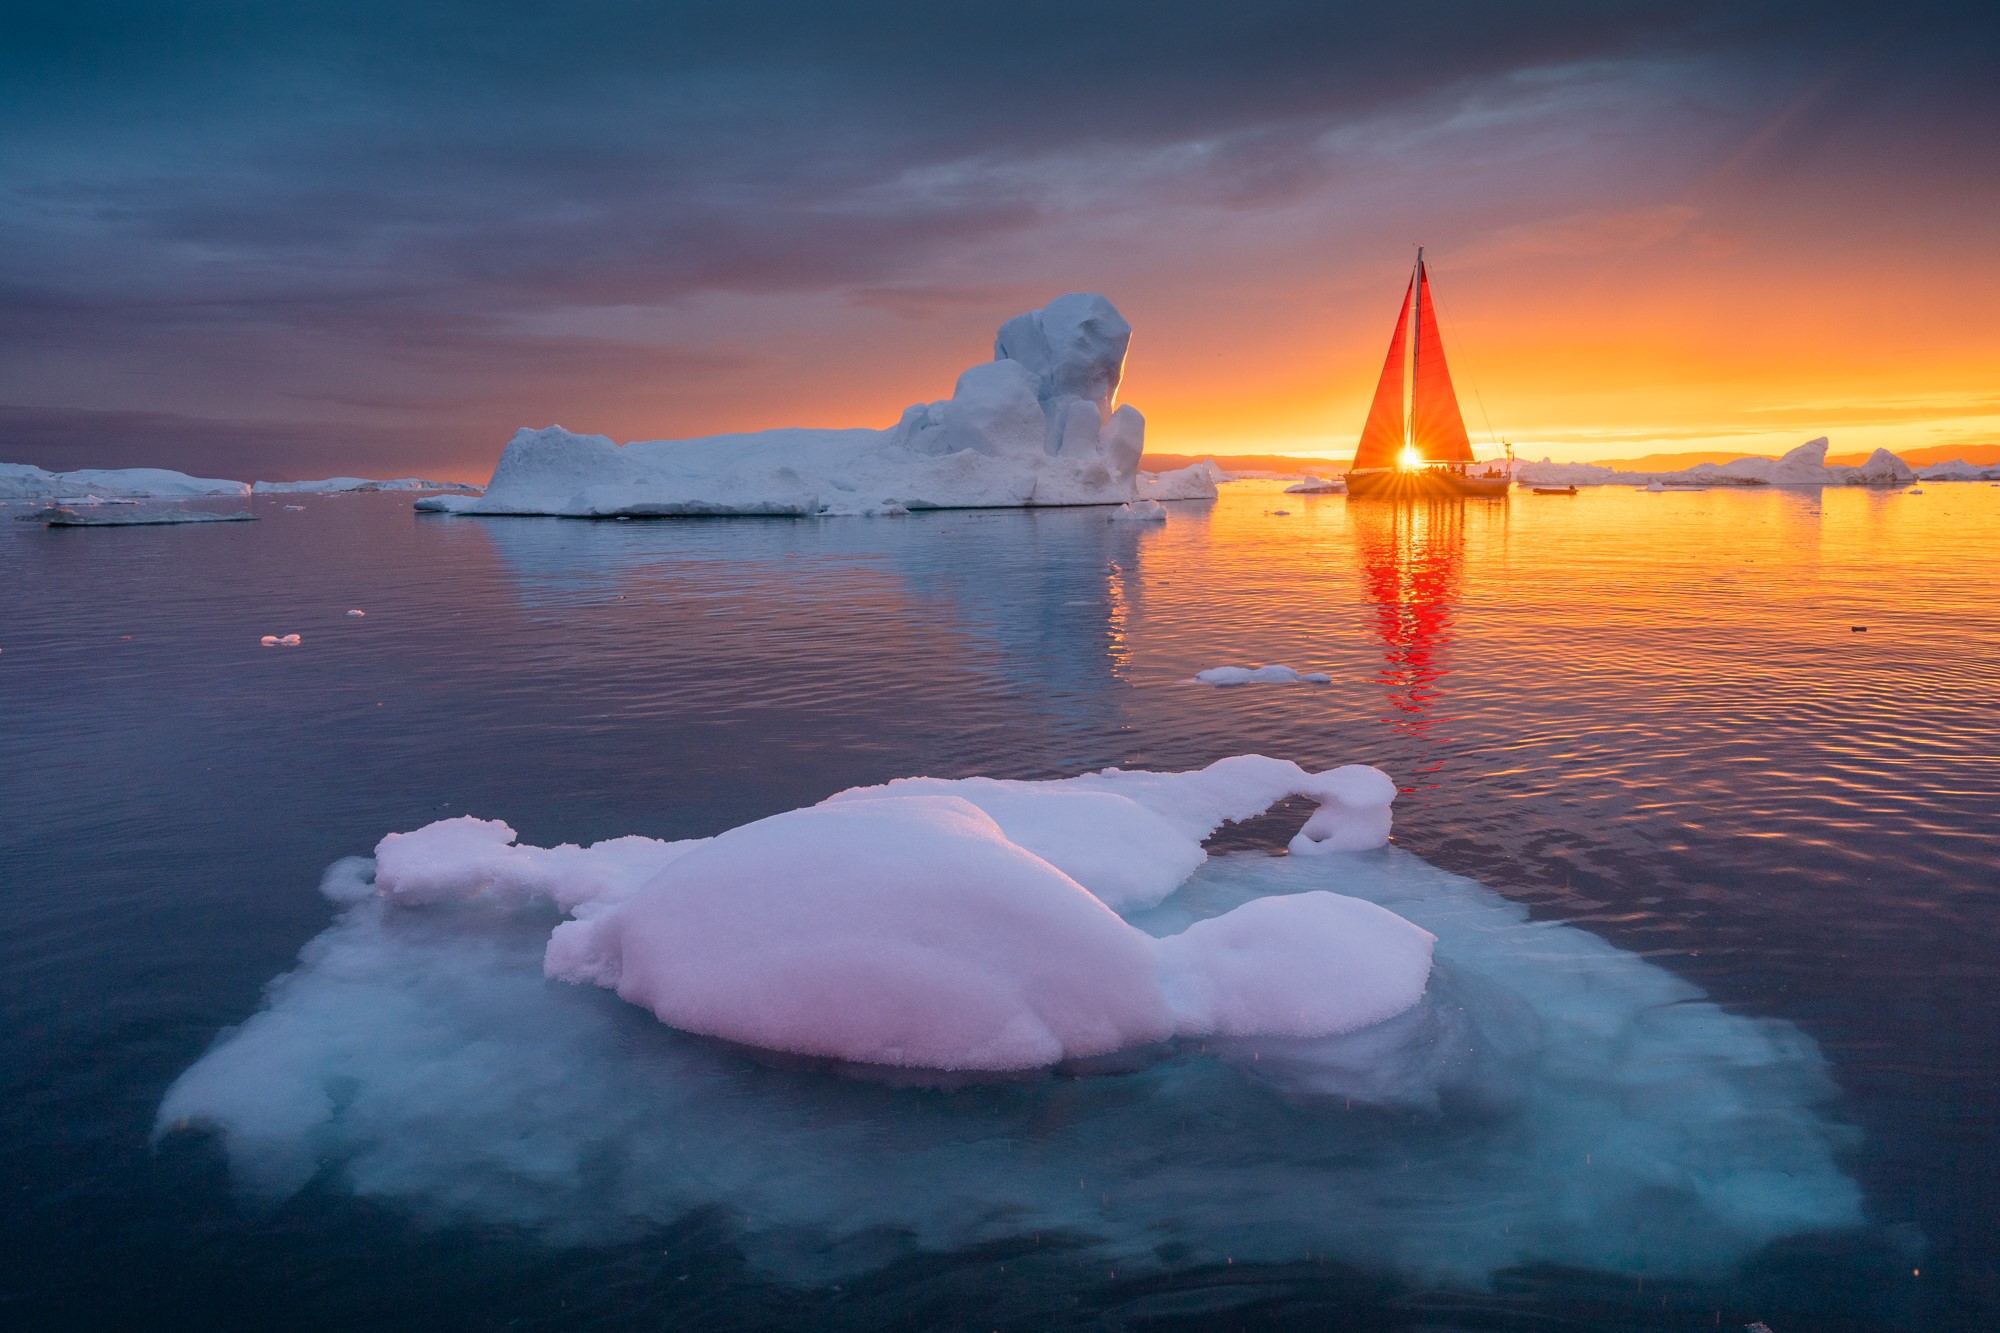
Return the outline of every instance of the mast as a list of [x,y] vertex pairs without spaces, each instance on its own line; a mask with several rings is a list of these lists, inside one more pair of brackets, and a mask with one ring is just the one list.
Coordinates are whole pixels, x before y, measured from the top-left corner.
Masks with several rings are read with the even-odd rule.
[[1406,421],[1406,448],[1423,461],[1416,442],[1415,426],[1417,375],[1421,365],[1422,341],[1421,313],[1419,304],[1424,275],[1423,247],[1419,244],[1411,285],[1411,298],[1418,317],[1413,321],[1411,361],[1410,408]]

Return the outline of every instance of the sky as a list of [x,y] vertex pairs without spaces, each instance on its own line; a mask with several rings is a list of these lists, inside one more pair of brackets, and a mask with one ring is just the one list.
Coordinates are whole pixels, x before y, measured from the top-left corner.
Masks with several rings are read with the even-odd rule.
[[554,423],[624,441],[796,425],[889,425],[909,403],[944,397],[1007,316],[1074,289],[1107,293],[1135,327],[1122,399],[1146,414],[1150,451],[1344,455],[1359,432],[1417,243],[1425,245],[1452,366],[1474,443],[1575,460],[1713,448],[1773,453],[1824,433],[1837,453],[2000,440],[2000,5],[1614,0],[1148,3],[495,3],[0,2],[0,460],[60,467],[153,465],[243,479],[412,474],[482,481],[514,428]]

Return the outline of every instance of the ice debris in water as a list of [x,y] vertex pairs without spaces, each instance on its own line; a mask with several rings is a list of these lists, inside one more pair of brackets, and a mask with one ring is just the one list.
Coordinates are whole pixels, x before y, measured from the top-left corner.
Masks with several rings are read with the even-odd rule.
[[[462,817],[383,839],[375,859],[340,862],[323,886],[342,911],[247,1022],[227,1033],[167,1091],[157,1129],[217,1128],[240,1186],[280,1198],[318,1177],[432,1220],[530,1227],[560,1243],[613,1241],[697,1215],[719,1217],[752,1264],[791,1281],[823,1281],[912,1254],[1049,1236],[1136,1272],[1187,1264],[1323,1258],[1469,1283],[1524,1264],[1557,1264],[1648,1276],[1720,1273],[1782,1237],[1860,1224],[1859,1194],[1834,1161],[1849,1135],[1814,1110],[1833,1093],[1813,1043],[1787,1023],[1732,1016],[1656,965],[1387,846],[1393,783],[1365,766],[1321,772],[1249,755],[1186,774],[1108,771],[1055,782],[912,779],[854,791],[705,839],[524,847],[505,824]],[[1205,855],[1203,837],[1296,794],[1319,803],[1285,855]],[[1094,1079],[1030,1077],[941,1096],[904,1085],[949,1078],[921,1067],[1000,1071],[1120,1050]],[[683,1035],[677,1027],[761,1048],[916,1069],[855,1079]],[[549,985],[544,976],[608,986],[674,1025],[655,1023],[588,986]]]
[[346,616],[355,617],[360,617],[366,615],[365,611],[358,609],[351,609],[346,612]]
[[1301,672],[1281,663],[1250,668],[1235,666],[1225,666],[1207,669],[1196,673],[1195,680],[1217,686],[1235,686],[1252,683],[1301,683],[1324,684],[1331,682],[1330,674],[1314,672]]
[[272,635],[265,635],[260,638],[260,645],[265,646],[300,646],[302,642],[301,635],[294,633],[282,636]]
[[1140,500],[1121,505],[1111,511],[1107,516],[1110,521],[1145,522],[1165,522],[1169,516],[1165,506],[1156,500]]

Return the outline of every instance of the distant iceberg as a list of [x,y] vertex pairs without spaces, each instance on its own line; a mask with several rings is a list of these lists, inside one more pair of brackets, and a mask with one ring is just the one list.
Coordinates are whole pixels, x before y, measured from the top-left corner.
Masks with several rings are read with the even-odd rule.
[[[246,1022],[227,1031],[165,1093],[155,1130],[218,1130],[236,1183],[252,1196],[281,1199],[313,1181],[405,1207],[425,1221],[527,1227],[561,1244],[624,1239],[695,1216],[714,1219],[760,1270],[821,1282],[920,1253],[1049,1237],[1137,1274],[1185,1265],[1330,1260],[1471,1283],[1522,1265],[1549,1264],[1657,1278],[1727,1272],[1775,1240],[1862,1224],[1861,1194],[1838,1163],[1854,1134],[1819,1109],[1836,1095],[1817,1047],[1791,1024],[1730,1013],[1660,966],[1386,845],[1394,784],[1371,767],[1313,771],[1243,755],[1186,774],[1112,770],[1059,781],[911,779],[852,791],[706,838],[530,848],[498,821],[442,820],[333,867],[323,887],[340,912]],[[1318,804],[1281,855],[1207,852],[1205,834],[1296,792]]]
[[1551,486],[1575,485],[1690,486],[1824,486],[1857,485],[1903,486],[1919,475],[1893,453],[1879,448],[1859,466],[1826,466],[1827,438],[1820,437],[1802,444],[1778,458],[1746,457],[1723,463],[1704,463],[1669,472],[1624,471],[1589,463],[1517,462],[1513,478],[1521,484]]
[[276,481],[257,481],[251,486],[255,494],[271,494],[375,492],[436,492],[466,494],[478,494],[481,488],[475,485],[410,477],[385,480],[343,476],[316,480],[280,482]]
[[949,508],[1089,505],[1216,498],[1212,472],[1200,465],[1160,474],[1140,473],[1144,420],[1131,405],[1114,406],[1132,330],[1105,296],[1074,292],[1005,322],[996,337],[994,359],[964,371],[949,399],[911,406],[889,430],[788,428],[690,439],[615,443],[601,435],[578,435],[557,426],[518,432],[503,452],[482,497],[439,496],[417,501],[417,509],[458,514],[569,516],[848,515]]
[[0,464],[0,501],[43,501],[86,502],[91,498],[115,499],[132,498],[176,499],[223,495],[248,496],[252,488],[244,482],[194,477],[179,472],[158,468],[88,469],[54,473],[26,464]]

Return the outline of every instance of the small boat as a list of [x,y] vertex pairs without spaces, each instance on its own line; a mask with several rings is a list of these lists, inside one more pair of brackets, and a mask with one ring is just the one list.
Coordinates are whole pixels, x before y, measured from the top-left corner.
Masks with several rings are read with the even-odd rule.
[[1540,487],[1533,487],[1533,493],[1539,495],[1562,495],[1573,496],[1578,493],[1577,486],[1572,485],[1558,488]]
[[[1476,496],[1506,498],[1512,478],[1490,466],[1482,476],[1467,471],[1475,459],[1446,363],[1421,247],[1352,465],[1346,477],[1350,496]],[[1410,368],[1409,408],[1406,415],[1404,386],[1406,357]]]

